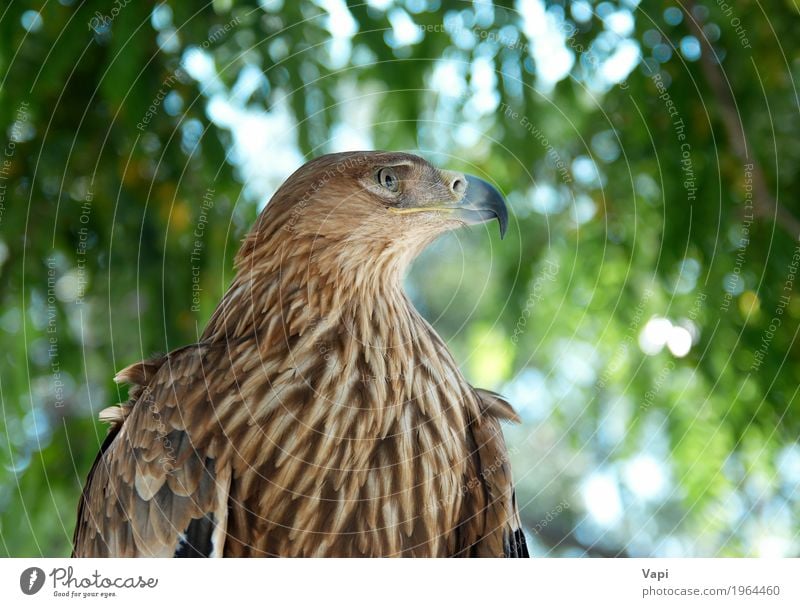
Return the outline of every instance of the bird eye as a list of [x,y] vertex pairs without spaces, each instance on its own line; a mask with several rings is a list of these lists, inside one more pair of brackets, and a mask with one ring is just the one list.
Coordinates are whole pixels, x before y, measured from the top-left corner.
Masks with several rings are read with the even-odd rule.
[[399,188],[399,181],[393,169],[387,168],[383,168],[378,171],[377,179],[381,186],[392,192],[397,192]]

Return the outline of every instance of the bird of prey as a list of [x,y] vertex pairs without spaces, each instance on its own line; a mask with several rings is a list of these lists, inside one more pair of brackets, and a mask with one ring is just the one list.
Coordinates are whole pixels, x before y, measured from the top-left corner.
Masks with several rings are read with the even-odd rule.
[[401,285],[405,271],[418,253],[439,235],[452,228],[498,219],[502,236],[509,220],[505,203],[495,188],[478,178],[438,169],[414,154],[369,151],[324,155],[300,167],[276,192],[244,240],[235,260],[237,274],[197,343],[132,365],[118,373],[114,380],[130,385],[128,401],[99,414],[112,427],[92,468],[80,500],[73,556],[206,556],[420,556],[529,556],[518,514],[501,421],[518,419],[510,405],[495,393],[469,385],[441,338],[411,304]]

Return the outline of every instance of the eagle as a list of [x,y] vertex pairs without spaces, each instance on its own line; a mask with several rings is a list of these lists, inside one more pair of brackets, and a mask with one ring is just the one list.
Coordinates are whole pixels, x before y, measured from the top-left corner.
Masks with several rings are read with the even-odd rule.
[[529,555],[521,525],[501,423],[519,419],[501,395],[469,385],[442,339],[414,307],[403,289],[403,277],[414,258],[441,233],[461,226],[497,220],[504,236],[509,217],[502,195],[485,180],[441,169],[409,153],[367,151],[323,155],[298,168],[277,190],[244,239],[235,259],[236,275],[197,342],[126,367],[114,379],[129,386],[127,401],[99,413],[111,428],[90,471],[79,502],[73,557],[224,557],[250,556],[325,557],[454,556],[525,557]]

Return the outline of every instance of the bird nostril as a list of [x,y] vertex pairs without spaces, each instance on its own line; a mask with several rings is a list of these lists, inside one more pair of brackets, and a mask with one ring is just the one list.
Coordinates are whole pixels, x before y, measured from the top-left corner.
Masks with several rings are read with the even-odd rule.
[[467,183],[465,179],[460,176],[453,181],[451,185],[451,189],[454,193],[458,194],[462,194],[466,191]]

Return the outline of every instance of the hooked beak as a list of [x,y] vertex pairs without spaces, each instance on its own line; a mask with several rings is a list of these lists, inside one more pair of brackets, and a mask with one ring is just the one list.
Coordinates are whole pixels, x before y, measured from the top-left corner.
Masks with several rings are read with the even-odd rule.
[[505,201],[496,188],[487,182],[474,176],[464,176],[467,184],[466,190],[459,201],[454,204],[438,206],[424,206],[401,208],[390,208],[389,211],[396,214],[402,214],[421,213],[433,211],[451,213],[460,220],[469,225],[484,223],[494,219],[498,219],[501,239],[506,235],[508,221],[508,213]]
[[462,199],[454,208],[456,215],[470,225],[487,222],[494,219],[498,220],[501,239],[506,235],[508,221],[508,213],[506,204],[502,196],[497,189],[487,182],[474,176],[466,175],[467,189]]

